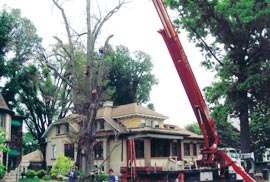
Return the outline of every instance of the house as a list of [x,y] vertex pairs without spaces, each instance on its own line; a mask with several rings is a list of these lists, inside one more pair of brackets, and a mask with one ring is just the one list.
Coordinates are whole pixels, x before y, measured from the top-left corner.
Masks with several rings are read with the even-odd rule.
[[[103,107],[99,108],[94,125],[94,132],[97,142],[94,149],[94,162],[97,167],[106,160],[105,164],[101,170],[102,173],[110,168],[114,168],[115,173],[120,174],[121,167],[125,167],[129,156],[127,152],[129,149],[127,141],[133,139],[136,150],[136,162],[137,166],[142,168],[150,166],[160,167],[165,170],[172,170],[184,168],[185,164],[197,160],[201,145],[203,142],[203,137],[195,134],[184,129],[168,124],[163,123],[168,117],[135,103],[124,105],[114,107],[112,102],[105,102]],[[68,137],[68,132],[78,132],[80,119],[75,113],[66,118],[53,123],[42,136],[47,138],[47,153],[46,158],[47,166],[52,166],[58,153],[63,153],[76,161],[77,147],[76,139]]]
[[5,165],[8,172],[18,167],[21,161],[22,153],[22,123],[24,118],[15,114],[14,112],[9,109],[1,93],[0,94],[0,128],[4,129],[6,133],[6,141],[5,145],[10,149],[8,153],[6,152],[0,152],[0,162]]
[[21,170],[23,173],[27,172],[28,169],[31,169],[37,171],[42,169],[43,157],[43,155],[41,151],[40,150],[36,150],[34,151],[22,156],[21,166]]

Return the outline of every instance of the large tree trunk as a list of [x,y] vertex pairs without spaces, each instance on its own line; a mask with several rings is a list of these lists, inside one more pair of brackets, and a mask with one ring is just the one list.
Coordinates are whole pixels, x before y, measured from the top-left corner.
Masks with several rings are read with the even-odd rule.
[[[239,110],[240,128],[240,144],[241,152],[244,153],[249,153],[251,149],[250,148],[251,139],[250,138],[249,116],[249,106],[247,92],[248,91],[242,90],[238,92],[238,97],[236,103],[239,103]],[[246,78],[244,70],[245,69],[241,69],[244,71],[241,71],[239,77],[238,76],[239,83],[245,83],[243,82],[247,79]]]
[[249,119],[248,114],[248,106],[249,105],[245,104],[241,106],[240,107],[240,117],[239,115],[240,121],[240,143],[241,151],[242,153],[246,153],[250,152],[250,142],[251,144],[250,135]]

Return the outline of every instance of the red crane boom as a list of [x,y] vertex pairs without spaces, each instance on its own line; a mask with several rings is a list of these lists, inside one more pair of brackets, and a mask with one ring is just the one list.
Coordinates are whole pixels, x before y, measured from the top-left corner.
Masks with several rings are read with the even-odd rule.
[[170,54],[173,61],[178,74],[181,80],[197,120],[202,132],[204,139],[205,147],[202,151],[202,160],[203,164],[212,164],[217,162],[223,167],[232,166],[235,171],[244,178],[245,182],[254,182],[256,181],[247,174],[242,167],[237,165],[225,152],[219,151],[217,147],[219,143],[219,138],[217,133],[215,127],[214,123],[210,115],[207,107],[198,85],[181,43],[168,14],[164,4],[163,0],[152,0],[162,23],[164,28],[159,31],[163,38],[165,42]]

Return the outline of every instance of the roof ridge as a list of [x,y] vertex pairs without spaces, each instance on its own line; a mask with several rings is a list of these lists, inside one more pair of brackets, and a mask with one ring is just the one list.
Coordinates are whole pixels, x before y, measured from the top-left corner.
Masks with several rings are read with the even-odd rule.
[[3,96],[2,97],[2,93],[0,93],[0,109],[2,109],[7,110],[13,112],[9,109],[8,105],[7,105],[5,100]]

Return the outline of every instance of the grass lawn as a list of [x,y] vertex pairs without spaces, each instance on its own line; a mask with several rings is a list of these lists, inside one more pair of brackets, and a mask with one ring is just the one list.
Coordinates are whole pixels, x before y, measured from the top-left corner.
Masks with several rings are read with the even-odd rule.
[[61,182],[56,180],[51,180],[47,181],[37,178],[24,178],[22,179],[23,178],[19,179],[19,182]]

